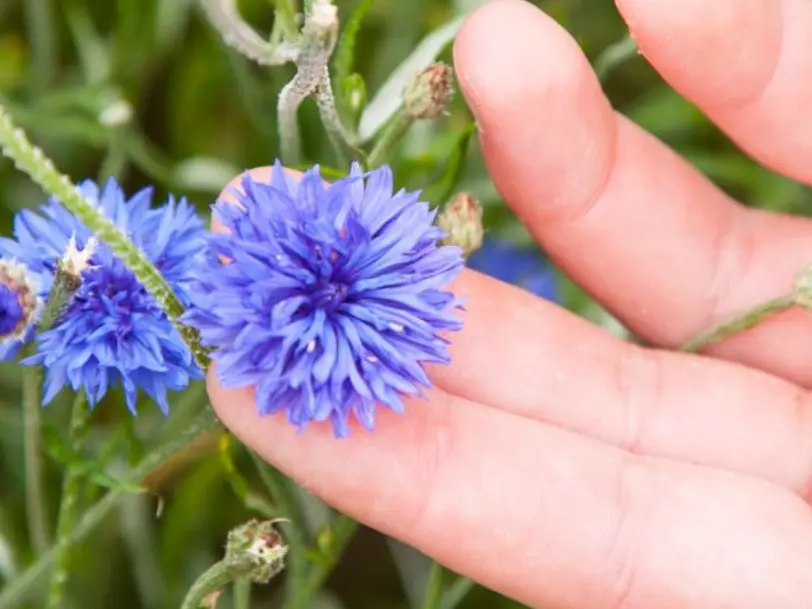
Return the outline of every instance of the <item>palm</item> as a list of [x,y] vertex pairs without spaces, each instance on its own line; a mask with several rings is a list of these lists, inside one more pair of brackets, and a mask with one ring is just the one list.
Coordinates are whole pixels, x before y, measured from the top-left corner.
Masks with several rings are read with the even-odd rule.
[[[251,392],[209,388],[223,421],[250,446],[335,507],[417,547],[452,568],[533,606],[581,609],[809,607],[812,600],[812,404],[803,385],[812,384],[812,343],[801,339],[812,323],[799,312],[788,313],[715,349],[715,355],[749,365],[628,346],[547,302],[469,271],[454,288],[467,299],[466,329],[454,338],[452,366],[431,370],[436,384],[428,402],[411,402],[406,417],[382,413],[376,434],[356,432],[349,441],[335,441],[327,429],[313,428],[301,436],[278,418],[259,419],[250,404]],[[516,0],[499,0],[481,9],[466,23],[454,49],[459,79],[479,121],[483,149],[497,187],[556,261],[639,334],[657,345],[674,346],[715,319],[786,291],[798,269],[812,258],[812,225],[804,220],[747,211],[725,196],[659,142],[612,112],[580,51],[566,33],[530,5]],[[802,76],[812,72],[812,4],[805,0],[772,1],[626,0],[619,2],[645,55],[672,85],[700,106],[751,155],[794,178],[811,182],[812,122],[808,121],[812,81]]]

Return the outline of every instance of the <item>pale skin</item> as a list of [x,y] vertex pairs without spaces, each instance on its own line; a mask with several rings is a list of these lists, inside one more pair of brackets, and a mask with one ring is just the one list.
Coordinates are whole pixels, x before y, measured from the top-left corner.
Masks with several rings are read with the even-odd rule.
[[[557,264],[656,349],[628,345],[551,303],[467,270],[452,288],[467,300],[464,330],[453,337],[452,365],[429,370],[436,386],[425,401],[409,400],[405,416],[380,410],[375,434],[354,426],[351,439],[335,440],[328,426],[311,426],[301,435],[281,417],[258,417],[249,390],[224,390],[210,377],[210,397],[224,423],[251,448],[333,506],[375,528],[411,544],[452,569],[531,606],[549,609],[797,609],[812,607],[812,509],[812,316],[801,311],[786,312],[695,357],[668,351],[713,322],[789,291],[795,273],[812,259],[812,223],[808,220],[749,211],[728,197],[657,140],[612,111],[588,63],[569,34],[541,12],[521,0],[495,0],[475,12],[460,31],[453,53],[461,89],[477,117],[481,143],[495,186]],[[618,0],[618,6],[646,58],[676,90],[696,104],[754,159],[797,180],[812,184],[812,1],[801,0]]]

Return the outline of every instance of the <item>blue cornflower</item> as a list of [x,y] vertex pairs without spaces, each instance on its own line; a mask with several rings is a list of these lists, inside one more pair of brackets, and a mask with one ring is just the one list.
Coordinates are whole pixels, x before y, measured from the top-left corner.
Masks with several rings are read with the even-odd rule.
[[543,298],[555,302],[559,300],[558,280],[552,267],[537,249],[522,247],[504,240],[486,237],[481,248],[475,251],[468,259],[468,266],[480,272],[491,276],[504,282],[519,286]]
[[0,359],[6,354],[11,355],[16,351],[16,346],[30,328],[36,317],[39,309],[38,286],[25,266],[13,260],[0,259]]
[[[167,391],[184,389],[192,378],[201,378],[202,374],[175,328],[157,304],[120,260],[105,245],[97,245],[89,261],[90,266],[81,273],[81,286],[51,329],[38,334],[36,354],[22,363],[44,365],[46,371],[43,402],[47,405],[65,385],[86,392],[91,408],[104,397],[109,387],[122,384],[128,408],[134,412],[138,388],[144,390],[166,413]],[[186,201],[171,198],[161,207],[151,208],[152,190],[144,189],[128,199],[113,179],[101,188],[88,180],[79,185],[83,194],[97,205],[153,262],[183,301],[194,268],[200,261],[206,234],[203,223]],[[22,261],[39,283],[41,297],[45,300],[51,288],[58,260],[63,257],[73,236],[77,247],[82,250],[92,241],[92,233],[58,202],[52,199],[40,208],[42,215],[24,209],[15,217],[14,240],[0,237],[0,255]]]
[[262,415],[286,410],[289,421],[302,429],[309,422],[331,420],[336,437],[349,435],[348,422],[351,412],[368,430],[374,427],[376,403],[402,413],[402,395],[421,395],[420,386],[430,386],[423,362],[448,363],[447,341],[438,333],[460,329],[461,323],[453,313],[460,303],[444,288],[464,266],[460,248],[436,244],[445,233],[432,224],[435,215],[416,193],[392,192],[392,174],[386,167],[364,174],[356,164],[348,177],[326,187],[316,165],[298,183],[275,164],[270,183],[257,182],[247,175],[242,180],[243,193],[235,193],[238,205],[219,202],[213,210],[229,233],[211,236],[213,267],[204,271],[192,292],[193,305],[183,320],[200,329],[203,345],[213,347],[219,381],[226,387],[254,386],[256,406]]

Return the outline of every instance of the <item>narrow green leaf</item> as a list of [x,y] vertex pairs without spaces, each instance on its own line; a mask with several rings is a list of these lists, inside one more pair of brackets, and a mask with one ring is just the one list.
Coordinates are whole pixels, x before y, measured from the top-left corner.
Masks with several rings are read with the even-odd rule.
[[472,122],[460,132],[449,158],[443,169],[440,179],[426,190],[425,197],[428,201],[441,205],[448,201],[455,192],[461,179],[468,153],[470,140],[477,129],[476,123]]
[[344,100],[344,81],[352,72],[354,67],[355,49],[357,36],[364,18],[372,6],[374,0],[361,0],[345,25],[334,55],[334,80],[339,87],[338,97]]

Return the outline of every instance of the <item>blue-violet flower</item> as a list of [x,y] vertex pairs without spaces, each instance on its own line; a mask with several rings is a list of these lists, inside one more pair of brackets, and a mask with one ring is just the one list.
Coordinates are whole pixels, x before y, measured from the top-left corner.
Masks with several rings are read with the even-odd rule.
[[228,234],[212,235],[212,268],[206,270],[191,290],[193,304],[183,319],[200,330],[203,345],[216,348],[212,355],[220,382],[227,387],[253,386],[256,404],[261,415],[285,411],[290,422],[302,429],[311,421],[331,421],[336,437],[346,436],[351,412],[367,430],[374,427],[376,403],[401,413],[403,395],[421,395],[420,387],[430,387],[423,362],[449,362],[447,342],[439,333],[460,329],[461,323],[454,312],[460,303],[444,288],[459,272],[464,264],[460,248],[436,244],[445,233],[432,224],[436,213],[419,200],[419,194],[392,190],[392,175],[387,166],[365,174],[354,164],[348,177],[326,186],[316,165],[298,182],[286,174],[277,161],[268,184],[244,175],[241,192],[234,192],[236,204],[218,202],[213,209]]
[[[97,244],[81,273],[81,285],[52,328],[38,334],[36,353],[22,363],[43,365],[46,371],[43,402],[47,404],[66,385],[86,391],[91,408],[104,397],[109,387],[122,384],[128,408],[134,413],[138,389],[144,390],[166,413],[168,407],[166,391],[184,389],[191,379],[203,377],[187,346],[161,308],[119,259],[104,244]],[[187,300],[186,290],[205,247],[206,232],[202,221],[187,202],[170,197],[165,205],[151,209],[152,190],[144,189],[127,199],[117,183],[111,179],[101,188],[88,180],[79,185],[83,194],[100,208],[153,262],[182,300]],[[15,240],[0,237],[0,256],[15,258],[23,262],[39,282],[41,299],[46,300],[52,285],[57,264],[66,252],[84,250],[93,240],[91,232],[57,201],[51,200],[41,207],[41,215],[29,210],[18,212],[14,225]]]
[[20,341],[24,337],[37,315],[40,305],[38,286],[26,267],[15,260],[0,259],[0,350],[6,350],[11,351],[11,346]]

